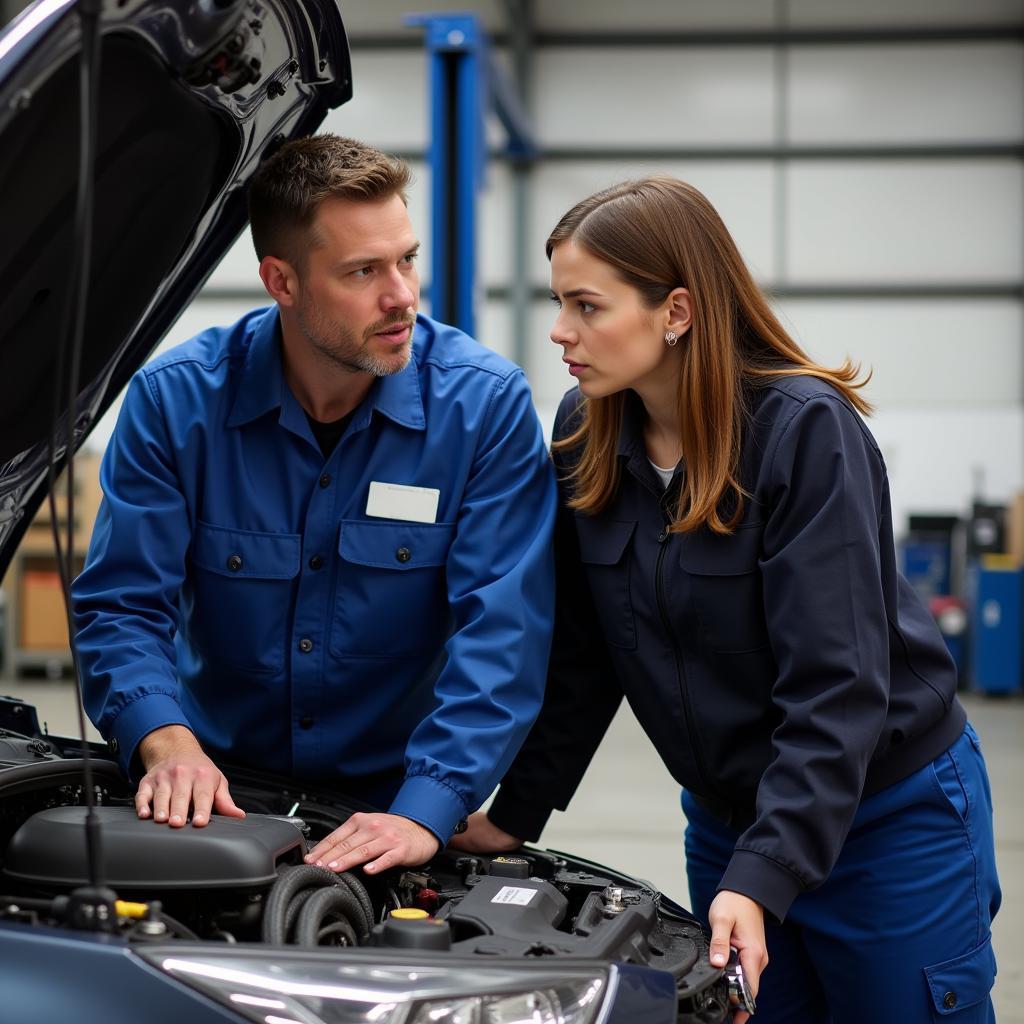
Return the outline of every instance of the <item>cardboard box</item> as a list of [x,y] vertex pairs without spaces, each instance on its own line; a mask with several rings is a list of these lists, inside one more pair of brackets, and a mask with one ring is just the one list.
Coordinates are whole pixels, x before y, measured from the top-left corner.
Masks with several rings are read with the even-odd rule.
[[56,571],[28,570],[23,573],[21,579],[21,604],[19,618],[20,645],[23,649],[36,650],[68,650],[69,642],[65,608],[59,575]]
[[1012,556],[1016,565],[1024,567],[1024,491],[1019,491],[1013,498],[1007,507],[1006,518],[1006,543],[1007,553]]

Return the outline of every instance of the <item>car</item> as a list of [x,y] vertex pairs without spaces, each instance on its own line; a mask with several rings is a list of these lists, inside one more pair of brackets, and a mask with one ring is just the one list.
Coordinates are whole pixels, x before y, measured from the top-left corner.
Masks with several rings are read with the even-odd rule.
[[[708,960],[708,935],[697,920],[650,884],[568,854],[530,847],[494,858],[443,850],[428,864],[381,874],[334,873],[303,863],[305,850],[362,808],[342,792],[313,791],[290,780],[224,765],[245,820],[214,816],[206,828],[174,830],[135,815],[132,788],[106,746],[41,732],[35,709],[14,697],[0,700],[0,1020],[321,1024],[716,1024],[749,1000],[738,965],[713,969]],[[352,93],[349,50],[340,10],[328,0],[85,0],[38,0],[0,35],[0,173],[7,287],[0,299],[0,355],[4,397],[0,435],[0,572],[53,483],[52,465],[71,455],[198,290],[246,223],[245,184],[261,161],[285,140],[308,134]],[[78,58],[99,85],[82,89],[85,110],[99,111],[92,204],[78,162]],[[83,342],[74,397],[60,420],[53,397],[67,324]],[[81,260],[82,209],[93,209],[92,273]],[[87,281],[85,311],[74,304],[76,274]],[[90,56],[96,38],[103,42],[98,74]]]

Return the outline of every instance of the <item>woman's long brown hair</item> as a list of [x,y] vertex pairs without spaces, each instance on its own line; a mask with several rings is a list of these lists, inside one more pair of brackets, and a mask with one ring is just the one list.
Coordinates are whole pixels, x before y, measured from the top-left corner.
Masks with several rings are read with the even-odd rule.
[[[870,405],[858,394],[860,367],[849,360],[834,370],[815,364],[782,327],[751,275],[725,225],[709,201],[696,188],[674,178],[658,175],[619,184],[583,200],[562,217],[545,244],[549,260],[555,245],[570,239],[609,265],[640,293],[642,303],[651,310],[661,305],[676,287],[689,289],[693,324],[680,341],[682,364],[678,382],[678,409],[685,474],[671,530],[684,533],[706,526],[718,533],[729,534],[742,516],[746,494],[737,476],[745,414],[744,391],[749,385],[772,378],[796,375],[816,376],[836,389],[861,413],[870,413]],[[570,477],[573,491],[571,506],[590,515],[601,511],[613,497],[619,484],[619,461],[615,455],[627,393],[621,392],[607,397],[584,400],[582,423],[572,434],[554,444],[556,450],[582,448]]]

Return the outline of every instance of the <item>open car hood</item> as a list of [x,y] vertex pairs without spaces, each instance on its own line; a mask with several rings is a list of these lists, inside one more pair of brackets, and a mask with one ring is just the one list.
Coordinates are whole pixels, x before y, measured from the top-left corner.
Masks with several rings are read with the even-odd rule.
[[[258,164],[284,141],[313,133],[328,111],[351,98],[350,57],[340,11],[330,0],[103,0],[101,17],[102,51],[95,175],[92,265],[73,446],[77,447],[203,284],[247,222],[245,186]],[[48,450],[58,349],[63,337],[71,281],[79,130],[79,20],[73,0],[38,0],[0,35],[0,269],[6,287],[0,293],[0,576],[47,491]],[[68,431],[62,424],[57,456],[66,455]]]

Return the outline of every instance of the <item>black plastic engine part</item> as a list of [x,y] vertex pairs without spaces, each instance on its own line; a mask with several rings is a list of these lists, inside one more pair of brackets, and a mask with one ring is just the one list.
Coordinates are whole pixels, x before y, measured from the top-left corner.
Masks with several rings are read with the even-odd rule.
[[[213,889],[248,889],[266,887],[275,881],[279,863],[289,857],[300,859],[305,845],[301,832],[292,824],[273,817],[250,815],[243,820],[213,815],[206,827],[173,829],[150,819],[140,820],[131,807],[100,807],[96,809],[103,835],[103,875],[108,885],[120,891],[143,890],[150,893]],[[87,809],[76,806],[48,808],[33,815],[16,831],[6,851],[3,877],[48,891],[57,891],[85,884],[87,876],[84,821]]]
[[33,764],[42,761],[58,760],[60,756],[49,742],[39,738],[30,738],[22,736],[0,729],[0,769],[25,764]]

